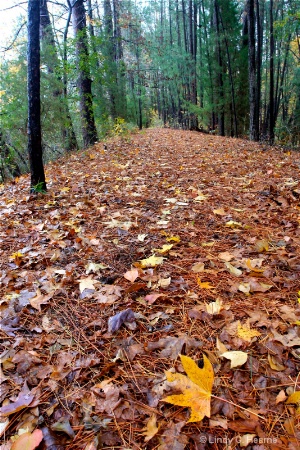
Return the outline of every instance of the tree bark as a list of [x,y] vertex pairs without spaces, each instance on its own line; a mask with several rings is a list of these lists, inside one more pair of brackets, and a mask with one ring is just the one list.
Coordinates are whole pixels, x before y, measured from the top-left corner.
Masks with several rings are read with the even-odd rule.
[[255,19],[254,0],[248,0],[247,16],[248,24],[248,59],[249,81],[249,101],[250,115],[249,132],[250,140],[259,141],[259,135],[257,125],[257,110],[256,103],[257,99],[256,94],[256,63],[255,40]]
[[72,17],[73,27],[76,38],[76,51],[78,75],[78,86],[80,98],[80,108],[82,124],[82,133],[84,148],[93,145],[97,140],[97,132],[94,118],[92,92],[92,82],[90,74],[89,59],[86,25],[86,20],[84,4],[84,0],[78,0],[73,4],[72,13]]
[[[59,60],[53,31],[49,13],[47,4],[47,0],[41,0],[40,7],[40,36],[42,47],[45,46],[45,51],[47,54],[46,66],[49,74],[55,74],[55,73],[59,67]],[[61,87],[55,89],[53,92],[53,97],[61,97],[61,103],[59,107],[61,116],[63,118],[63,122],[61,126],[61,131],[65,149],[68,151],[77,150],[78,146],[67,102],[67,95],[64,96],[64,84],[61,75],[56,76],[58,82],[61,82]],[[48,49],[50,49],[51,55],[49,55]]]
[[40,23],[40,0],[28,0],[28,45],[27,49],[28,71],[28,82],[27,86],[28,98],[28,149],[31,177],[31,191],[46,191],[46,185],[43,161],[41,134],[41,119],[40,114],[41,110],[40,93],[40,37],[39,33]]
[[269,100],[269,141],[271,145],[274,143],[274,130],[275,126],[274,103],[274,64],[275,44],[274,40],[273,19],[273,0],[270,0],[270,68],[269,66],[270,74]]

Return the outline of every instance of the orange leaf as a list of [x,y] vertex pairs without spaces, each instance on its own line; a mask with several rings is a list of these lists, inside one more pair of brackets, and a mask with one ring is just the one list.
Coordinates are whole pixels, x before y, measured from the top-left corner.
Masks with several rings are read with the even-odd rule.
[[34,450],[40,443],[43,439],[43,434],[41,430],[40,429],[36,429],[33,433],[23,433],[13,444],[11,448],[11,450]]

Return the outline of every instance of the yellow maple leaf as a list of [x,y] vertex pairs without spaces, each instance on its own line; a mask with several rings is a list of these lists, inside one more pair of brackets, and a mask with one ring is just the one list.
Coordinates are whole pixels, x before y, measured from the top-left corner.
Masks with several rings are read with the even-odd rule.
[[153,255],[150,257],[139,261],[139,266],[142,268],[150,267],[154,267],[158,265],[163,263],[164,258],[162,257],[157,257],[154,255]]
[[288,404],[297,404],[296,415],[300,415],[300,391],[295,391],[294,393],[289,396],[286,402]]
[[238,320],[237,331],[237,335],[241,338],[248,342],[251,342],[252,338],[261,335],[261,333],[256,330],[250,328],[250,325],[248,320],[243,326]]
[[187,376],[178,373],[166,372],[166,377],[169,382],[174,382],[174,387],[182,392],[182,394],[171,395],[166,397],[162,400],[171,404],[191,408],[191,414],[188,422],[197,422],[202,420],[205,416],[210,417],[210,401],[214,377],[214,373],[213,368],[208,358],[203,354],[203,368],[199,368],[195,361],[188,357],[180,354],[182,364]]
[[20,259],[24,257],[23,253],[19,252],[21,251],[16,251],[18,252],[15,252],[9,257],[11,260]]

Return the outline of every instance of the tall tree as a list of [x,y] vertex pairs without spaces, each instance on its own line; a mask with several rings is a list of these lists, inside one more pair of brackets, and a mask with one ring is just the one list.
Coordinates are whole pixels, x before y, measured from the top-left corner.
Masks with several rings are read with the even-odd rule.
[[82,124],[82,133],[84,148],[94,144],[97,140],[97,132],[95,122],[93,107],[92,82],[90,73],[88,43],[86,25],[86,17],[84,4],[84,0],[73,0],[74,2],[72,6],[72,19],[73,27],[76,39],[76,49],[78,78],[78,86],[80,98],[80,109]]
[[62,77],[59,70],[60,64],[57,48],[48,8],[47,0],[41,0],[40,7],[40,34],[45,63],[50,77],[54,78],[53,83],[54,84],[53,91],[53,98],[58,100],[59,118],[61,130],[64,146],[67,151],[76,150],[78,147],[73,125],[70,114],[66,94],[64,97]]
[[269,10],[270,30],[270,65],[269,69],[270,75],[269,98],[269,141],[271,145],[274,143],[274,129],[275,125],[274,96],[274,68],[275,46],[274,34],[273,11],[273,6],[274,8],[273,0],[270,0]]
[[259,118],[257,114],[258,110],[256,105],[257,101],[256,91],[257,87],[256,54],[255,24],[255,5],[254,0],[248,0],[247,16],[248,22],[248,38],[249,58],[248,62],[249,78],[249,96],[250,118],[249,131],[250,139],[255,141],[259,141]]
[[46,191],[46,185],[43,161],[41,134],[41,123],[40,80],[40,36],[39,32],[40,24],[40,0],[28,0],[28,54],[27,56],[28,66],[28,149],[31,177],[31,191],[39,190]]

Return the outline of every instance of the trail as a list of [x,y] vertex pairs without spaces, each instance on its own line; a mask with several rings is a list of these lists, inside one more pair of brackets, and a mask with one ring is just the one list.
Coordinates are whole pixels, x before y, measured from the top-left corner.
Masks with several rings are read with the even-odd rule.
[[[205,442],[214,443],[216,449],[224,449],[224,442],[248,434],[261,439],[259,449],[299,448],[299,420],[294,407],[284,402],[294,390],[299,391],[300,347],[299,321],[300,223],[299,153],[284,151],[241,140],[171,129],[149,129],[130,136],[120,136],[46,166],[48,194],[29,195],[29,179],[27,175],[1,187],[0,206],[1,233],[0,239],[2,378],[2,411],[9,420],[4,428],[7,446],[20,427],[32,431],[43,426],[53,441],[67,449],[122,448],[168,450],[176,441],[177,449],[202,449]],[[213,365],[216,377],[211,405],[211,419],[206,418],[199,424],[186,424],[191,411],[160,401],[173,390],[165,379],[164,370],[183,371],[177,354],[183,353],[198,361],[204,351]],[[227,350],[247,353],[245,364],[231,368],[231,361],[220,355]]]

